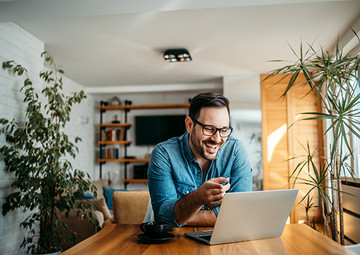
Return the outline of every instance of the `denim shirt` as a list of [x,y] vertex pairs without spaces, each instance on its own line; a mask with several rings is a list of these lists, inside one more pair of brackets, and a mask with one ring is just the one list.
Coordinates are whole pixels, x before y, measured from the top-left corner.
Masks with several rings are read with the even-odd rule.
[[[148,182],[155,219],[158,222],[166,222],[172,226],[180,226],[177,222],[174,216],[174,207],[177,200],[199,188],[202,183],[202,170],[190,149],[188,141],[190,135],[186,132],[184,135],[170,139],[157,145],[152,152],[149,164],[148,173]],[[245,147],[239,140],[229,137],[225,143],[220,149],[217,156],[210,164],[205,181],[217,177],[229,177],[231,186],[229,192],[252,191],[252,169],[250,165]],[[217,216],[220,206],[212,208]],[[204,206],[202,209],[211,209]]]

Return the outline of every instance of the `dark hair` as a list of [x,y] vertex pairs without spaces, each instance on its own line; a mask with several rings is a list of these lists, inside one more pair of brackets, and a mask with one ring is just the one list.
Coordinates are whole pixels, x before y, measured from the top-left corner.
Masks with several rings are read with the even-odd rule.
[[228,112],[230,116],[229,101],[227,98],[220,94],[212,92],[208,92],[204,93],[201,93],[194,97],[191,101],[189,109],[189,116],[195,118],[199,116],[201,108],[206,107],[226,107],[228,111]]

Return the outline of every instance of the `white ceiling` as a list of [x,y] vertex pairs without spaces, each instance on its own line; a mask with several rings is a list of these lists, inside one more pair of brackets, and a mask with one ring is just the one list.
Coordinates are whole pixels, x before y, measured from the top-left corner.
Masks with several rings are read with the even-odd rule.
[[[268,61],[276,59],[290,60],[294,57],[289,45],[297,50],[301,41],[305,43],[313,43],[316,48],[321,45],[329,49],[343,33],[358,20],[360,13],[360,1],[339,1],[319,0],[315,1],[285,0],[150,0],[38,0],[7,1],[1,0],[0,5],[0,22],[13,21],[45,43],[45,47],[62,66],[68,77],[92,90],[107,89],[114,86],[126,88],[138,85],[137,88],[151,85],[159,88],[163,86],[192,86],[196,84],[221,84],[222,77],[228,76],[268,72],[280,65]],[[168,63],[163,60],[162,53],[166,48],[186,47],[190,52],[194,61],[186,63]]]

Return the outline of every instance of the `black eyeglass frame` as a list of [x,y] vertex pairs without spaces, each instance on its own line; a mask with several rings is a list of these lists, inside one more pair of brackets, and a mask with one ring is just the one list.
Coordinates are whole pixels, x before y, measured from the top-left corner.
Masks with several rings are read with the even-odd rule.
[[[200,125],[202,128],[202,133],[207,136],[211,136],[215,135],[219,130],[219,133],[220,137],[225,138],[229,137],[231,134],[233,130],[233,128],[231,126],[227,127],[218,128],[212,125],[206,125],[200,122],[194,118],[190,116],[190,117],[193,121],[196,124]],[[206,134],[204,132],[205,127],[215,128],[214,129],[216,130],[212,135]],[[221,132],[220,131],[225,128],[226,128],[230,130],[227,136],[222,136]]]

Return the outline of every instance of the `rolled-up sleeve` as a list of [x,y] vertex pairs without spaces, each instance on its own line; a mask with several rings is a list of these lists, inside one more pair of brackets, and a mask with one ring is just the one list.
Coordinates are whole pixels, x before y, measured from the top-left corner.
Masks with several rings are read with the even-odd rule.
[[231,175],[230,182],[231,186],[229,192],[239,192],[252,191],[252,169],[249,160],[247,152],[245,146],[240,141],[236,141],[236,145],[234,148],[234,152],[232,155],[233,159],[233,163],[231,169]]
[[159,145],[154,148],[151,156],[149,164],[148,173],[148,182],[155,219],[158,222],[165,222],[173,226],[179,226],[175,219],[174,214],[174,208],[177,201],[177,193],[174,181],[173,180],[171,171],[171,166],[167,158],[168,156],[166,151]]

